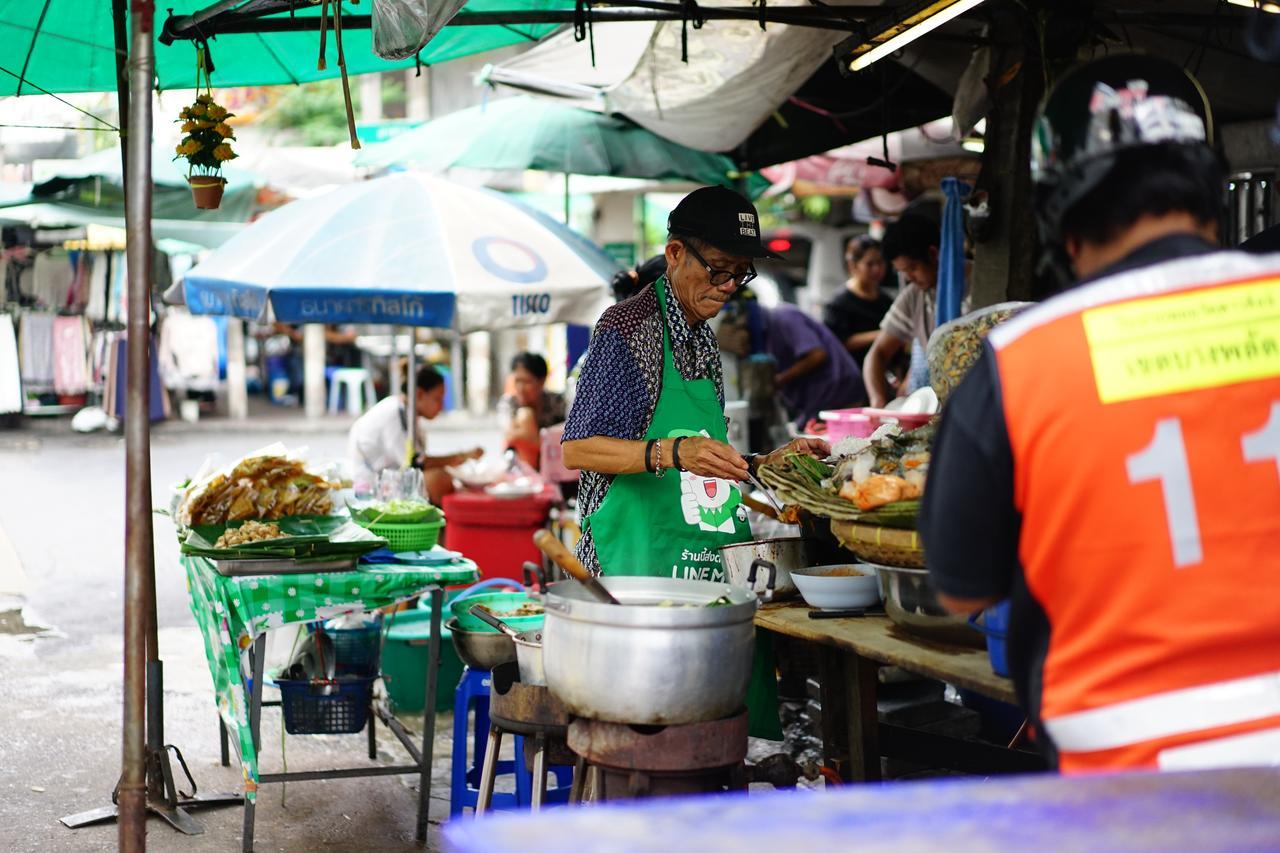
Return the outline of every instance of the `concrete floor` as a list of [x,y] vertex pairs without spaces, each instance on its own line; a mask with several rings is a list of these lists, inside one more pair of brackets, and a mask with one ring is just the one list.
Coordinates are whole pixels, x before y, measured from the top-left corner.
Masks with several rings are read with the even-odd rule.
[[[124,442],[113,435],[74,436],[63,419],[0,435],[0,525],[22,567],[0,581],[0,640],[0,851],[91,851],[116,849],[114,824],[70,831],[57,822],[61,816],[106,804],[119,774],[122,719],[122,578],[124,530]],[[255,848],[261,851],[340,850],[413,851],[417,781],[406,776],[265,786],[259,798]],[[165,664],[166,740],[180,747],[202,792],[239,790],[239,766],[220,767],[213,692],[200,637],[189,611],[173,528],[166,517],[154,516],[158,614],[161,654]],[[159,425],[154,432],[152,454],[154,504],[166,506],[170,487],[195,471],[210,453],[228,461],[278,439],[292,448],[307,446],[313,460],[343,456],[348,418],[307,423],[298,415],[238,427],[224,421]],[[289,737],[282,754],[279,711],[264,711],[263,768],[318,769],[367,763],[364,735]],[[191,853],[240,850],[241,810],[227,807],[198,812],[205,834],[183,837],[154,817],[147,823],[150,849]],[[492,424],[461,420],[433,425],[431,451],[444,453],[479,443],[496,452],[499,436]],[[430,849],[438,847],[439,823],[447,816],[449,727],[447,714],[439,723],[432,797]],[[379,762],[398,763],[404,759],[398,742],[379,726]]]

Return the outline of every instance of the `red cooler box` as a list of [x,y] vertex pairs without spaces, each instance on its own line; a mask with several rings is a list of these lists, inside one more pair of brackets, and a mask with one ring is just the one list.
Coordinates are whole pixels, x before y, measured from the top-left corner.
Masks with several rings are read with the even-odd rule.
[[482,492],[457,492],[443,497],[442,504],[446,519],[444,547],[459,552],[477,564],[484,578],[506,577],[522,581],[522,564],[528,560],[541,565],[542,555],[531,539],[535,532],[546,525],[556,492],[551,487],[538,495],[524,498],[497,498]]

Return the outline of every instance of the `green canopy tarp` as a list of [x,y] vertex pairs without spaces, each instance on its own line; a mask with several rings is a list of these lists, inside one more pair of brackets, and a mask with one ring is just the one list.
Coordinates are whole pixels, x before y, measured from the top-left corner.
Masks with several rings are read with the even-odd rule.
[[[0,95],[113,91],[116,87],[116,57],[111,0],[0,0]],[[289,33],[223,34],[210,41],[215,86],[271,85],[308,82],[338,76],[333,33],[328,36],[328,70],[317,71],[318,32]],[[447,27],[420,52],[421,63],[434,64],[512,44],[534,40],[556,29],[556,25],[540,25]],[[161,89],[196,87],[196,50],[189,41],[165,45],[156,40],[157,83]],[[414,67],[414,60],[387,62],[373,54],[371,30],[344,29],[344,49],[350,75]],[[573,9],[572,0],[471,0],[462,13],[510,10]],[[181,16],[210,6],[213,0],[170,0],[159,5],[156,29],[158,35],[168,9]],[[319,16],[318,6],[297,11],[296,16]],[[367,4],[343,8],[368,14]]]
[[[358,165],[383,167],[413,164],[433,169],[460,167],[501,170],[541,170],[585,175],[685,181],[733,186],[746,177],[739,174],[731,159],[725,155],[695,150],[665,139],[625,119],[531,97],[517,96],[462,110],[440,118],[385,142],[365,148],[357,158]],[[749,190],[756,196],[770,185],[754,175]]]

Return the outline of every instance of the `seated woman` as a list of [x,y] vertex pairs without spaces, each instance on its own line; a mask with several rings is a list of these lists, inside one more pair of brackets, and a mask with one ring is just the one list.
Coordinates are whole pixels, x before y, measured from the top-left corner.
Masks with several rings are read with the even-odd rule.
[[[357,494],[372,492],[381,470],[402,468],[407,458],[408,427],[406,412],[406,393],[383,398],[352,425],[348,440],[348,455],[351,461],[354,484]],[[443,409],[445,388],[443,376],[433,367],[426,365],[419,368],[416,374],[415,409],[418,446],[426,448],[426,421],[435,418]],[[440,456],[418,454],[413,461],[414,467],[422,468],[428,499],[438,507],[442,498],[453,491],[452,479],[444,469],[483,455],[483,449],[476,447],[468,451]],[[401,385],[407,387],[407,368],[402,366]]]
[[514,393],[502,399],[498,407],[505,427],[505,440],[507,448],[514,449],[521,460],[535,469],[539,467],[541,446],[540,429],[564,422],[566,417],[566,407],[563,395],[546,391],[544,387],[548,372],[547,361],[540,355],[529,352],[521,352],[512,358],[510,382]]

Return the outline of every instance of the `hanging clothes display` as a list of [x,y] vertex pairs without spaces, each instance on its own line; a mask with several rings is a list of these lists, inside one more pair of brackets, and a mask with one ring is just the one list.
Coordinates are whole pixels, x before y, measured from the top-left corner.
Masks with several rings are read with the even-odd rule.
[[33,296],[38,306],[56,309],[66,307],[71,293],[74,280],[74,269],[68,252],[59,248],[39,253],[35,258],[33,280]]
[[0,416],[20,413],[23,409],[23,395],[16,335],[11,315],[7,314],[0,314]]
[[89,371],[88,367],[90,335],[87,323],[83,316],[56,316],[53,325],[53,378],[54,390],[60,395],[84,395],[89,389]]
[[26,389],[29,393],[41,393],[52,391],[54,382],[53,333],[55,314],[42,312],[24,312],[21,317],[19,337],[20,341],[21,369]]

